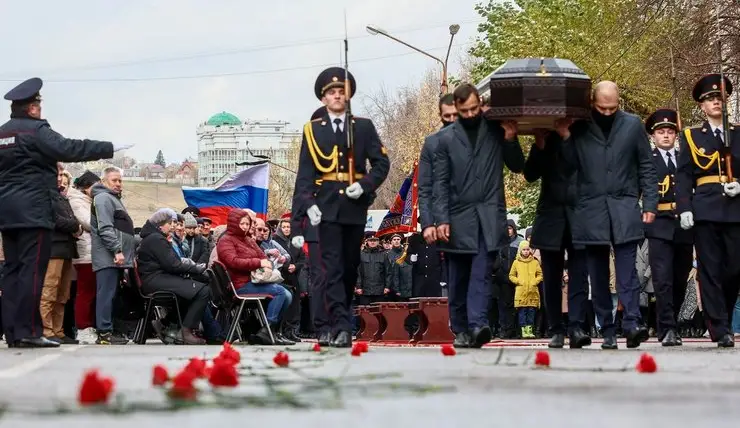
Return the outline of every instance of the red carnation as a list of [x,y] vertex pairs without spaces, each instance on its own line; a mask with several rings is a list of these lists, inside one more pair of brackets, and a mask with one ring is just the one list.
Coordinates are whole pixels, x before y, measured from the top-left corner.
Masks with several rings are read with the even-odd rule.
[[544,367],[549,367],[550,365],[550,356],[548,352],[546,351],[537,351],[535,355],[535,360],[534,362],[535,366]]
[[277,366],[282,367],[287,367],[289,364],[289,357],[287,353],[281,351],[277,353],[273,359],[273,361]]
[[171,397],[184,400],[195,400],[197,393],[197,391],[194,385],[194,381],[196,380],[196,375],[194,372],[187,370],[183,370],[175,376],[172,381],[172,386],[169,392]]
[[456,354],[456,350],[453,345],[448,344],[444,344],[441,348],[441,353],[445,356],[455,356]]
[[357,357],[361,356],[363,352],[362,353],[362,349],[359,345],[359,343],[355,343],[357,344],[354,344],[351,350],[351,355]]
[[312,348],[313,351],[316,352],[321,352],[321,346],[317,343],[315,343]]
[[360,351],[360,352],[365,353],[369,351],[369,347],[367,342],[362,341],[356,343]]
[[230,361],[232,365],[237,365],[240,361],[241,354],[235,349],[226,341],[223,346],[222,350],[216,359],[214,359],[214,365],[217,359],[224,361]]
[[641,373],[653,373],[657,371],[657,365],[654,358],[648,353],[643,353],[640,358],[636,366],[636,370]]
[[90,370],[86,372],[80,387],[78,398],[79,403],[83,405],[91,405],[105,403],[107,402],[114,388],[114,382],[112,378],[102,377],[99,374],[97,370]]
[[201,378],[206,377],[206,363],[203,359],[195,358],[191,358],[188,364],[184,370],[192,372],[196,378]]
[[153,367],[152,382],[153,386],[160,386],[165,385],[168,380],[169,380],[169,376],[167,371],[165,367],[161,365],[156,365]]
[[236,387],[238,384],[238,374],[235,366],[231,364],[217,364],[212,367],[210,375],[208,379],[210,384],[215,387]]

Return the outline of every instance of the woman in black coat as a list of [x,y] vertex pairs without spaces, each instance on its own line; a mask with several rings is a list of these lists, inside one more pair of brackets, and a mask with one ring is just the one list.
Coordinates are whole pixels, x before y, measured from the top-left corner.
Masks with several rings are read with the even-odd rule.
[[221,332],[207,308],[208,303],[211,297],[210,289],[204,282],[196,281],[193,277],[201,276],[206,270],[206,264],[197,264],[188,258],[181,258],[177,255],[168,239],[173,221],[178,217],[172,209],[160,209],[151,216],[142,229],[140,234],[142,238],[137,257],[137,263],[142,289],[145,293],[152,293],[158,291],[167,291],[175,293],[180,298],[189,302],[187,311],[183,319],[182,338],[185,344],[205,344],[206,341],[193,335],[193,330],[198,328],[199,324],[203,321],[205,333],[209,339],[217,340]]

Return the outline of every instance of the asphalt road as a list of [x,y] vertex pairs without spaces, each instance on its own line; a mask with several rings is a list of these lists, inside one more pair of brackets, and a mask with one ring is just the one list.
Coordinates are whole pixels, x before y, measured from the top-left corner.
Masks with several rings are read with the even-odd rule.
[[[151,370],[154,364],[164,364],[173,372],[186,364],[189,357],[214,357],[220,347],[165,346],[151,342],[145,346],[129,345],[120,347],[76,346],[53,350],[20,350],[0,348],[0,406],[6,408],[0,417],[0,427],[163,427],[245,426],[256,427],[427,427],[436,426],[569,427],[628,427],[737,426],[740,419],[740,349],[719,350],[711,342],[689,343],[680,348],[663,348],[652,342],[634,350],[602,351],[596,346],[581,350],[550,350],[551,369],[538,369],[533,367],[533,352],[545,346],[505,347],[460,351],[453,357],[443,357],[439,348],[401,348],[373,347],[360,357],[351,357],[348,350],[332,350],[320,354],[310,351],[311,344],[302,343],[289,348],[290,368],[277,368],[271,360],[278,349],[271,347],[238,347],[242,354],[240,388],[221,393],[227,398],[216,398],[204,383],[200,407],[175,410],[162,391],[151,387]],[[76,403],[78,386],[86,368],[99,368],[103,374],[115,377],[116,393],[110,409],[125,409],[120,413],[79,409]],[[653,374],[636,373],[634,367],[642,352],[652,353],[659,369]],[[226,401],[236,408],[224,409]]]

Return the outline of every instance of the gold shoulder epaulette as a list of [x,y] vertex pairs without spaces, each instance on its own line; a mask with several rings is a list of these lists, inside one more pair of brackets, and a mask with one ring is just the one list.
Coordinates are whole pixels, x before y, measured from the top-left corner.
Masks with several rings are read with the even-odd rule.
[[[306,123],[303,129],[310,155],[312,158],[315,168],[322,173],[328,173],[336,169],[338,162],[338,148],[335,144],[331,153],[327,155],[322,152],[317,142],[313,133],[312,121]],[[331,163],[328,167],[324,167],[318,157]]]
[[324,119],[322,118],[317,118],[315,119],[314,119],[310,122],[316,122],[321,121]]
[[[684,133],[690,151],[694,162],[699,168],[706,171],[716,162],[719,162],[719,152],[717,151],[710,155],[706,155],[704,152],[704,148],[699,149],[696,145],[690,131],[695,128],[687,128]],[[704,165],[700,164],[699,157],[704,159],[708,162]]]

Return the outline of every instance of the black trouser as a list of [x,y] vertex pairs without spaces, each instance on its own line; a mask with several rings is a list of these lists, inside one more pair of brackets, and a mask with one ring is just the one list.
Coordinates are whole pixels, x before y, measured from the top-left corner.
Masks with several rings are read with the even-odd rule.
[[657,238],[650,238],[648,242],[649,246],[649,260],[651,275],[656,297],[657,329],[658,338],[662,339],[668,329],[676,329],[678,314],[682,305],[686,292],[688,276],[692,268],[693,254],[692,244],[678,244]]
[[287,333],[291,332],[296,335],[300,330],[301,312],[301,305],[300,294],[297,287],[286,285],[285,287],[292,293],[292,300],[283,317],[284,321],[283,326],[283,331]]
[[196,282],[194,283],[201,287],[197,292],[193,298],[188,301],[187,310],[182,320],[184,328],[197,329],[202,321],[207,305],[211,298],[210,288],[207,286]]
[[[547,310],[548,323],[553,334],[565,334],[565,328],[562,315],[562,278],[565,265],[565,250],[555,251],[540,250],[542,265],[544,288],[544,299]],[[576,329],[582,329],[585,321],[584,307],[587,296],[587,273],[584,252],[568,248],[568,274],[569,278],[568,289],[568,335]]]
[[732,315],[740,286],[740,223],[722,223],[699,221],[695,225],[695,243],[697,258],[699,288],[704,316],[708,323],[710,335],[714,341],[726,334],[731,334],[730,328]]
[[351,305],[357,278],[357,271],[360,261],[361,246],[364,234],[364,225],[347,225],[330,222],[322,222],[319,226],[320,244],[309,243],[309,258],[311,262],[312,311],[314,312],[314,326],[318,333],[329,332],[335,334],[341,331],[352,332],[352,326]]
[[43,330],[39,309],[42,289],[51,251],[51,229],[17,229],[2,231],[4,253],[6,258],[2,286],[2,313],[5,336],[8,343],[26,338],[41,337]]
[[516,336],[517,332],[516,310],[514,306],[514,301],[515,287],[506,279],[500,279],[499,285],[500,287],[499,291],[500,291],[498,302],[498,313],[501,330],[500,335],[505,338],[512,338]]

